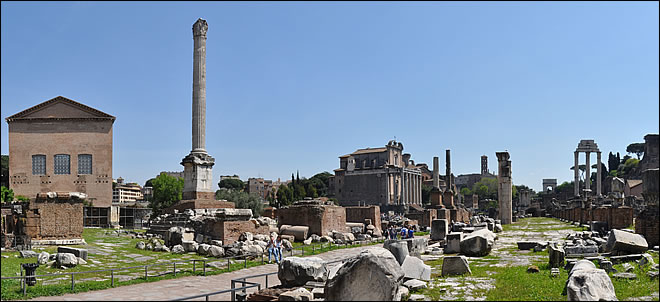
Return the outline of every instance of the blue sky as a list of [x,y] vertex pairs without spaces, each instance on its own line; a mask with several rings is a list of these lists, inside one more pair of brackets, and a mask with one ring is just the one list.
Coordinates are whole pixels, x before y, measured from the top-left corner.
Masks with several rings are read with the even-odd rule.
[[[514,184],[524,184],[540,191],[543,178],[557,178],[560,183],[572,179],[573,153],[580,139],[596,139],[606,163],[609,150],[624,154],[627,144],[642,141],[646,133],[659,133],[658,2],[417,2],[283,2],[192,2],[1,2],[1,109],[3,118],[57,96],[61,95],[118,117],[114,125],[113,176],[141,183],[163,171],[181,171],[180,160],[191,151],[192,25],[200,16],[209,22],[207,46],[207,151],[216,158],[214,179],[227,174],[285,180],[298,169],[304,178],[339,167],[338,157],[364,147],[381,147],[396,136],[415,162],[432,163],[432,157],[439,155],[443,174],[445,149],[452,149],[452,171],[456,174],[479,173],[481,154],[489,157],[489,170],[497,170],[496,151],[510,151]],[[2,154],[8,154],[7,123],[2,120]]]

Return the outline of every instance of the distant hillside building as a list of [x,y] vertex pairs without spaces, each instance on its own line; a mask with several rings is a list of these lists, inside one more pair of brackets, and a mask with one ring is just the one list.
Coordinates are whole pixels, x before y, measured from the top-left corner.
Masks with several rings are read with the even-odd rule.
[[455,183],[456,187],[460,190],[462,188],[467,188],[472,189],[473,185],[478,182],[485,178],[490,178],[495,179],[498,177],[488,171],[488,160],[486,155],[481,155],[481,169],[480,173],[464,174],[459,175],[455,177]]
[[122,177],[117,179],[115,187],[113,190],[113,204],[122,206],[125,205],[132,205],[139,201],[143,201],[144,197],[141,186],[135,183],[131,183],[125,184]]
[[330,195],[337,198],[341,206],[353,206],[362,204],[371,205],[379,205],[385,208],[402,208],[407,205],[414,204],[421,204],[422,198],[421,194],[422,170],[410,162],[410,154],[403,154],[403,147],[402,143],[391,140],[385,147],[360,149],[352,153],[340,157],[340,167],[334,170],[335,175],[330,177],[329,191]]

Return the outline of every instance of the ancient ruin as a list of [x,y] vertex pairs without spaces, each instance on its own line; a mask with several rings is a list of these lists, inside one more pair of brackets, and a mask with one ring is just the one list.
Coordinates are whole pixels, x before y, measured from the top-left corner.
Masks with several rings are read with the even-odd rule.
[[591,179],[590,181],[591,171],[590,156],[591,152],[597,152],[597,166],[596,189],[596,197],[601,197],[601,152],[598,148],[597,144],[592,140],[581,140],[577,148],[574,153],[575,158],[574,171],[575,178],[574,195],[576,196],[580,196],[579,175],[579,168],[578,161],[580,152],[584,152],[586,156],[586,163],[585,167],[586,171],[585,176],[585,189],[591,189]]
[[512,190],[511,163],[508,152],[498,152],[496,153],[498,160],[498,190],[499,212],[499,217],[503,224],[509,224],[513,222],[512,213]]

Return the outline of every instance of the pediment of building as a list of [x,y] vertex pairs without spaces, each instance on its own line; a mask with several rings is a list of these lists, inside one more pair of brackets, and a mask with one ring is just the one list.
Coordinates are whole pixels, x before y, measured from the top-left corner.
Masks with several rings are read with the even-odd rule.
[[29,108],[11,116],[5,119],[9,122],[16,120],[47,119],[104,119],[115,120],[115,117],[93,108],[61,96],[59,96]]

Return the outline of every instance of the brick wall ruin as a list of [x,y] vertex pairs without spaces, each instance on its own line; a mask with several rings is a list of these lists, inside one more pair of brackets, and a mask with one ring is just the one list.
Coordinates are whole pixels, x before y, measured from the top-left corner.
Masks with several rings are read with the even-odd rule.
[[346,217],[346,222],[364,223],[366,219],[370,219],[372,224],[378,229],[382,231],[381,227],[380,208],[377,206],[367,206],[365,207],[345,207]]
[[602,207],[589,210],[590,209],[577,208],[567,209],[555,211],[555,217],[562,218],[571,221],[579,222],[585,224],[589,221],[602,221],[607,222],[609,229],[618,229],[625,228],[633,224],[633,208],[624,206],[616,208],[608,207]]
[[309,226],[309,234],[316,234],[320,236],[326,235],[333,230],[344,232],[346,231],[346,209],[339,206],[324,204],[320,201],[305,201],[295,203],[291,206],[281,208],[277,210],[278,218],[278,228],[282,225],[305,226]]
[[174,214],[174,210],[178,210],[178,212],[182,212],[187,209],[208,209],[231,208],[235,208],[235,203],[222,200],[202,200],[198,199],[196,200],[184,200],[180,201],[169,207],[163,210],[164,213]]

